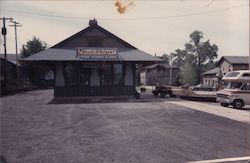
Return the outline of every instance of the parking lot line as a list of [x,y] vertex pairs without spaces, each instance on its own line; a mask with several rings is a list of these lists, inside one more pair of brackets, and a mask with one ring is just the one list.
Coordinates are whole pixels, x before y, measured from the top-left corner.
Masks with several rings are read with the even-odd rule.
[[[216,163],[225,162],[229,162],[242,161],[250,161],[250,156],[244,156],[246,157],[242,157],[228,158],[219,159],[209,160],[204,160],[200,161],[186,162],[189,163]],[[249,162],[245,162],[247,163]]]
[[228,108],[220,106],[207,103],[198,102],[183,100],[179,101],[167,101],[167,103],[178,105],[192,109],[204,112],[215,115],[227,118],[238,121],[250,124],[250,113],[249,111],[239,110]]

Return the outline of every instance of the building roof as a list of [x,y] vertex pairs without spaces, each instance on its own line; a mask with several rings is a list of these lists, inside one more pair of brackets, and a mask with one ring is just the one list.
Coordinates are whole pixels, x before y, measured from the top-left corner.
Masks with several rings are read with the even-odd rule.
[[[170,68],[170,65],[169,65],[165,63],[155,63],[157,64],[153,64],[145,67],[143,67],[139,70],[142,71],[148,69],[153,69],[157,67],[163,67],[167,69]],[[180,68],[175,65],[172,65],[172,68],[174,69],[178,69]]]
[[247,56],[222,56],[218,62],[216,66],[220,65],[223,60],[225,60],[231,64],[249,64],[249,57]]
[[64,40],[51,47],[52,48],[59,48],[66,43],[76,38],[81,35],[85,34],[93,29],[96,29],[107,35],[113,39],[123,44],[124,45],[128,48],[137,49],[137,48],[125,41],[120,38],[107,30],[100,26],[98,24],[96,19],[94,19],[89,21],[89,26],[86,28],[80,31]]
[[[7,54],[6,57],[7,55],[7,60],[12,63],[15,64],[16,64],[16,54]],[[4,54],[0,54],[0,58],[3,59],[4,59]]]
[[203,73],[201,74],[204,75],[210,75],[219,74],[220,72],[220,68],[216,67]]
[[[89,20],[89,27],[88,27],[66,39],[62,41],[48,49],[35,54],[26,58],[20,59],[23,61],[137,61],[148,62],[152,61],[154,62],[159,61],[163,61],[159,58],[154,56],[140,50],[121,39],[98,25],[96,20]],[[96,56],[92,57],[89,56],[82,58],[77,57],[76,54],[78,46],[89,46],[89,44],[82,44],[85,42],[81,39],[86,39],[90,41],[90,42],[101,37],[109,38],[114,41],[113,44],[98,45],[102,47],[94,47],[97,48],[114,48],[118,49],[117,56]],[[92,31],[96,31],[100,32],[99,35],[94,34],[90,35]],[[112,47],[105,47],[110,46]]]
[[113,57],[105,57],[107,58],[101,57],[97,57],[93,58],[88,57],[82,58],[76,57],[76,50],[51,48],[46,50],[45,50],[35,54],[26,58],[21,59],[21,60],[26,61],[162,61],[162,60],[156,57],[137,49],[127,49],[129,48],[123,49],[118,49],[118,53],[117,57],[111,56]]

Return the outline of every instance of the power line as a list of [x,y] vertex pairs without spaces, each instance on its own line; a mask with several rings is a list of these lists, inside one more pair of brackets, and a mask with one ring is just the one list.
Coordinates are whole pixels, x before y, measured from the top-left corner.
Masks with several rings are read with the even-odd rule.
[[[230,7],[214,10],[212,10],[201,12],[192,13],[176,15],[161,17],[157,17],[139,18],[122,18],[124,19],[116,18],[98,18],[96,19],[103,20],[117,20],[121,21],[126,20],[150,20],[163,19],[178,18],[182,17],[195,16],[207,14],[213,13],[220,12],[232,9],[239,8],[247,6],[249,6],[249,3],[246,4],[244,4]],[[89,20],[90,18],[67,16],[54,15],[38,13],[24,11],[12,9],[5,8],[4,10],[12,12],[19,13],[27,15],[38,16],[54,18],[71,19]]]
[[18,22],[12,20],[9,22],[13,23],[13,25],[9,25],[9,26],[14,27],[15,31],[15,40],[16,54],[16,67],[17,79],[19,79],[19,73],[18,64],[19,66],[18,54],[17,39],[17,27],[22,27],[22,25]]
[[[176,18],[183,17],[194,16],[208,14],[213,13],[220,12],[232,9],[237,8],[248,6],[249,6],[249,3],[241,5],[239,5],[225,8],[214,10],[207,11],[201,12],[192,13],[186,14],[175,15],[162,17],[157,17],[139,18],[126,18],[122,19],[118,18],[98,18],[96,19],[103,20],[138,20],[148,20],[161,19],[165,19]],[[38,13],[24,11],[12,9],[9,9],[7,8],[3,10],[5,10],[17,13],[25,14],[26,15],[39,16],[55,18],[70,19],[87,20],[91,19],[90,18],[76,17],[70,16],[66,16],[54,15]]]

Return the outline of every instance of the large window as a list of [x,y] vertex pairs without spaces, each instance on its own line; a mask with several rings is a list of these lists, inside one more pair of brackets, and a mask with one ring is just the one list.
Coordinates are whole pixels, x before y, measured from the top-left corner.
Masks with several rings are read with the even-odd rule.
[[106,64],[106,63],[101,67],[100,72],[101,85],[123,85],[123,65],[119,63],[120,64],[116,63],[112,65],[110,64]]
[[106,63],[102,65],[100,71],[101,86],[102,85],[112,85],[113,76],[112,69],[111,65]]
[[78,82],[79,80],[79,85],[90,85],[90,69],[89,68],[85,68],[81,65],[83,64],[80,64],[79,69],[79,71],[78,76],[79,74],[78,78],[79,76]]
[[70,86],[73,86],[77,84],[77,65],[75,63],[69,62],[68,62],[65,67],[66,80],[66,84]]
[[90,85],[90,72],[91,72],[89,68],[85,68],[83,65],[83,63],[69,62],[68,62],[65,66],[66,86],[75,86],[80,85],[78,86]]
[[121,64],[114,64],[113,67],[113,84],[116,85],[122,85],[123,83],[123,65]]

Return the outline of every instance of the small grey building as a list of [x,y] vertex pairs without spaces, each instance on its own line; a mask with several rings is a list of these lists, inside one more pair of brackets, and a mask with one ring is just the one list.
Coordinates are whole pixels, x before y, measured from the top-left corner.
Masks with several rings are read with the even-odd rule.
[[89,20],[89,27],[88,27],[48,49],[23,59],[24,62],[29,62],[33,64],[40,63],[46,63],[54,65],[55,76],[54,97],[90,96],[115,96],[134,95],[135,91],[135,80],[136,64],[159,62],[161,59],[144,52],[131,45],[98,25],[96,20]]
[[176,85],[178,78],[177,80],[179,73],[179,69],[178,67],[173,65],[171,68],[170,65],[163,63],[158,63],[148,66],[144,67],[139,70],[140,78],[140,84],[143,85],[156,85],[158,84],[163,85],[161,84],[168,85]]

